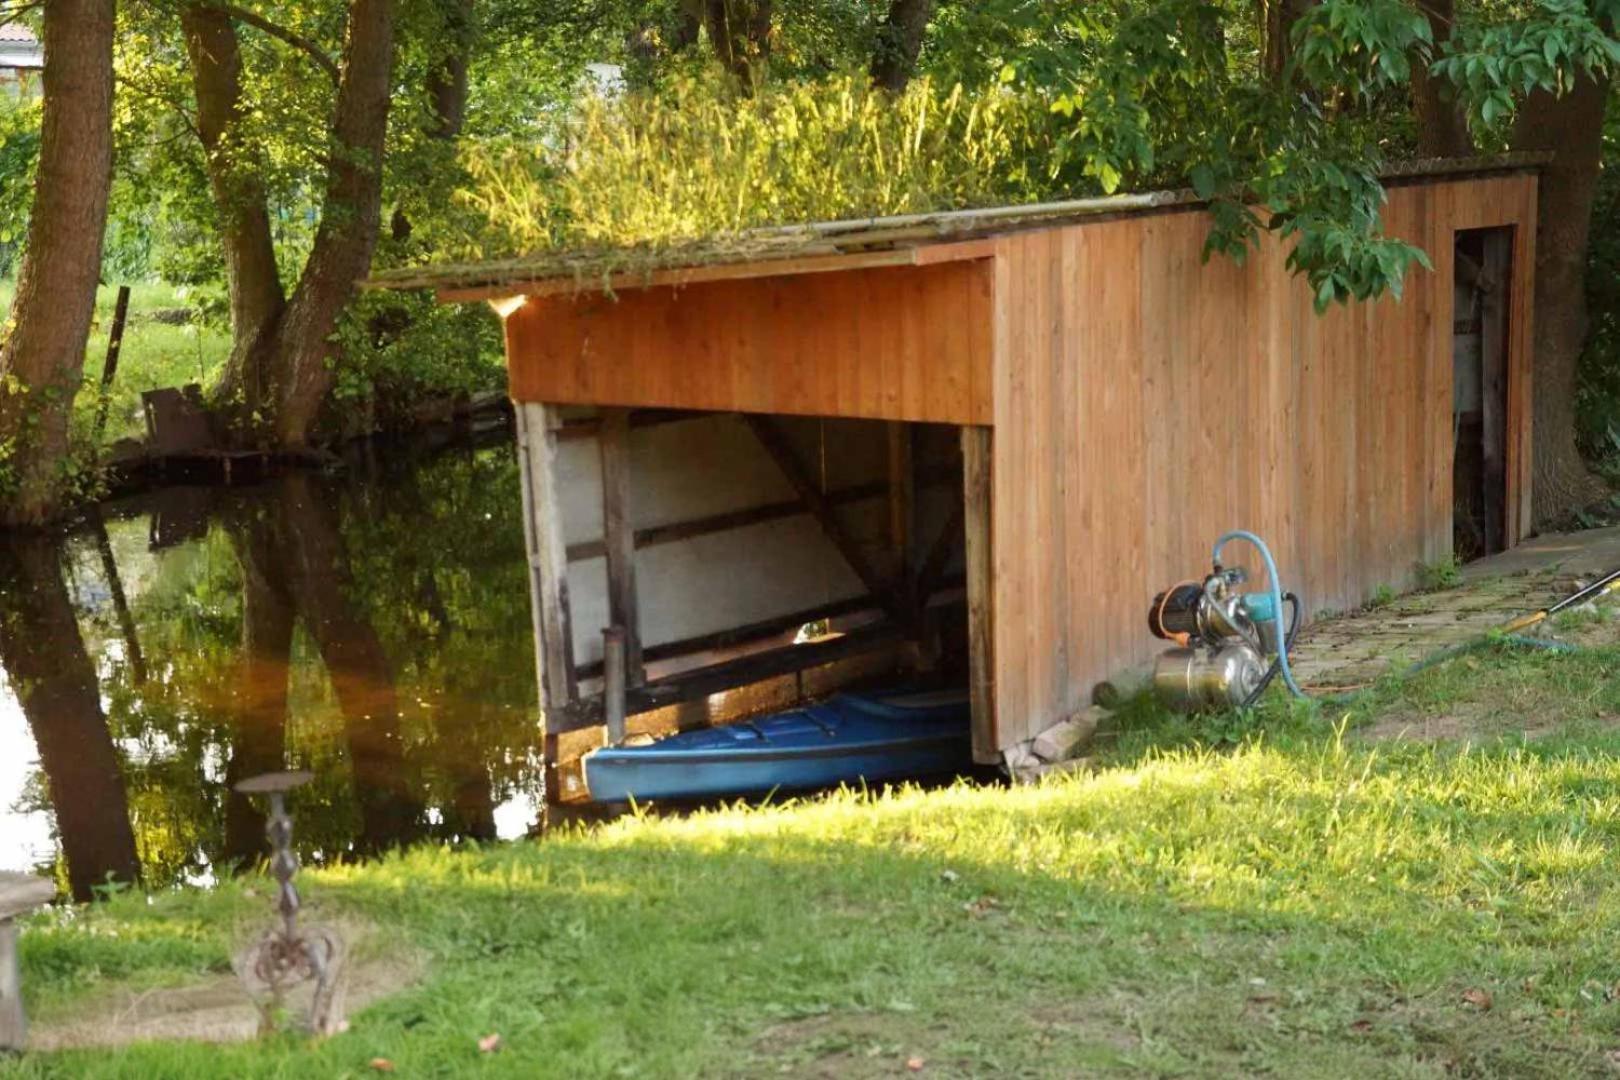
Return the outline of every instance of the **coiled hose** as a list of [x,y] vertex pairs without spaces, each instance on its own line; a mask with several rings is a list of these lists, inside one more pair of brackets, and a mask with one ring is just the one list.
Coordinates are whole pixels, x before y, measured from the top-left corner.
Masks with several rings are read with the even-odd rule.
[[[1242,540],[1252,545],[1260,553],[1268,574],[1267,586],[1272,598],[1272,610],[1279,619],[1284,606],[1279,574],[1273,556],[1264,541],[1254,533],[1244,530],[1234,530],[1223,535],[1214,543],[1211,561],[1217,566],[1221,565],[1221,552],[1229,541]],[[1289,664],[1289,650],[1299,622],[1300,601],[1296,596],[1293,601],[1295,617],[1287,634],[1280,634],[1277,658],[1273,665],[1276,673],[1281,675],[1288,690],[1296,699],[1308,696],[1297,686]],[[1261,686],[1269,686],[1273,673],[1269,671]],[[1254,694],[1251,699],[1258,700]]]

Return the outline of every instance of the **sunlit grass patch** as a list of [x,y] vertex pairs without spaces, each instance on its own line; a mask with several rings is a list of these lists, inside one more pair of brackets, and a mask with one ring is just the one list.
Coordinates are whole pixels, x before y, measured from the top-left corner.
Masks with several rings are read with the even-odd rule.
[[[1620,1028],[1620,881],[1613,872],[1620,831],[1620,732],[1583,722],[1591,702],[1607,700],[1615,654],[1555,655],[1483,652],[1475,669],[1451,663],[1336,710],[1267,703],[1232,740],[1228,719],[1176,719],[1133,704],[1100,772],[1018,789],[967,785],[714,809],[679,818],[635,817],[530,843],[455,851],[426,847],[369,864],[309,871],[305,891],[320,912],[366,918],[429,954],[426,981],[358,1014],[352,1032],[318,1045],[280,1044],[206,1051],[143,1045],[118,1056],[64,1055],[27,1060],[23,1075],[339,1075],[386,1056],[402,1074],[597,1075],[894,1075],[916,1057],[931,1075],[1602,1075]],[[212,894],[117,898],[85,921],[24,937],[29,993],[63,1005],[96,983],[217,967],[244,910],[268,902],[233,885]],[[1359,734],[1392,709],[1467,704],[1511,690],[1565,718],[1536,738],[1372,742]],[[153,946],[109,967],[107,927]],[[481,1056],[476,1038],[499,1031],[507,1049]]]

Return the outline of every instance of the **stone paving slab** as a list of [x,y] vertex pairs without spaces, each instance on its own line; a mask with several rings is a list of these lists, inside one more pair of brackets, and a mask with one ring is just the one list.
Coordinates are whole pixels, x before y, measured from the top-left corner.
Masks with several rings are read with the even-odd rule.
[[1440,650],[1465,643],[1518,616],[1541,610],[1610,570],[1620,567],[1620,527],[1538,537],[1507,553],[1476,561],[1463,568],[1461,585],[1448,590],[1407,594],[1383,606],[1316,622],[1303,629],[1291,658],[1293,672],[1303,688],[1324,690],[1357,687]]

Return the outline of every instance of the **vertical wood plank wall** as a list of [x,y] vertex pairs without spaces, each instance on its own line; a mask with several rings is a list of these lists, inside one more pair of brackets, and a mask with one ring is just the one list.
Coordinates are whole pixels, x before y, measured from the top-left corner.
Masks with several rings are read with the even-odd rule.
[[1282,246],[1273,239],[1242,268],[1221,257],[1201,262],[1209,219],[1195,210],[1011,234],[1001,239],[995,274],[994,467],[993,537],[997,742],[1004,747],[1029,737],[1089,701],[1094,683],[1149,661],[1164,646],[1146,634],[1145,613],[1153,591],[1207,572],[1211,542],[1232,527],[1254,530],[1270,542],[1288,586],[1302,592],[1308,613],[1359,606],[1382,584],[1410,584],[1419,564],[1450,553],[1452,529],[1452,272],[1454,231],[1493,226],[1515,227],[1509,362],[1508,543],[1530,528],[1529,369],[1536,187],[1530,174],[1396,186],[1386,209],[1386,231],[1423,247],[1435,268],[1410,274],[1404,296],[1314,314],[1308,286],[1285,271]]

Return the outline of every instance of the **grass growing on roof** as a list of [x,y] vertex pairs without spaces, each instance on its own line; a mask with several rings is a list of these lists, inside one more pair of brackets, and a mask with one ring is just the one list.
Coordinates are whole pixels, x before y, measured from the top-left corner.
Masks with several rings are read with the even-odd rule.
[[[538,842],[460,852],[423,848],[374,864],[309,872],[305,892],[320,914],[363,916],[431,954],[427,980],[357,1015],[351,1032],[314,1046],[293,1041],[219,1049],[165,1045],[32,1057],[11,1066],[15,1076],[364,1075],[372,1058],[387,1058],[401,1075],[614,1076],[893,1075],[920,1057],[927,1075],[1078,1075],[1603,1076],[1620,1027],[1620,880],[1613,872],[1620,836],[1619,649],[1572,656],[1493,651],[1379,688],[1349,710],[1311,710],[1276,700],[1246,717],[1188,721],[1133,702],[1098,775],[1012,790],[968,786],[635,820]],[[163,981],[223,963],[245,898],[240,883],[206,895],[127,896],[72,918],[36,918],[24,938],[25,981],[44,1023],[107,980]],[[1359,736],[1396,709],[1452,708],[1507,694],[1526,713],[1553,716],[1546,738],[1375,742]],[[477,1039],[500,1032],[505,1049],[481,1055]]]
[[1023,201],[1050,193],[1052,151],[1049,112],[1042,104],[1001,85],[977,92],[917,79],[898,97],[872,87],[865,75],[771,85],[743,98],[714,79],[685,79],[658,93],[586,98],[554,136],[495,146],[471,145],[466,160],[472,182],[459,197],[491,224],[483,255],[555,253],[563,272],[565,248],[574,262],[601,261],[603,252],[621,248],[624,267],[632,269],[670,247],[713,258],[748,255],[796,240],[749,238],[748,230],[770,225],[947,210]]

